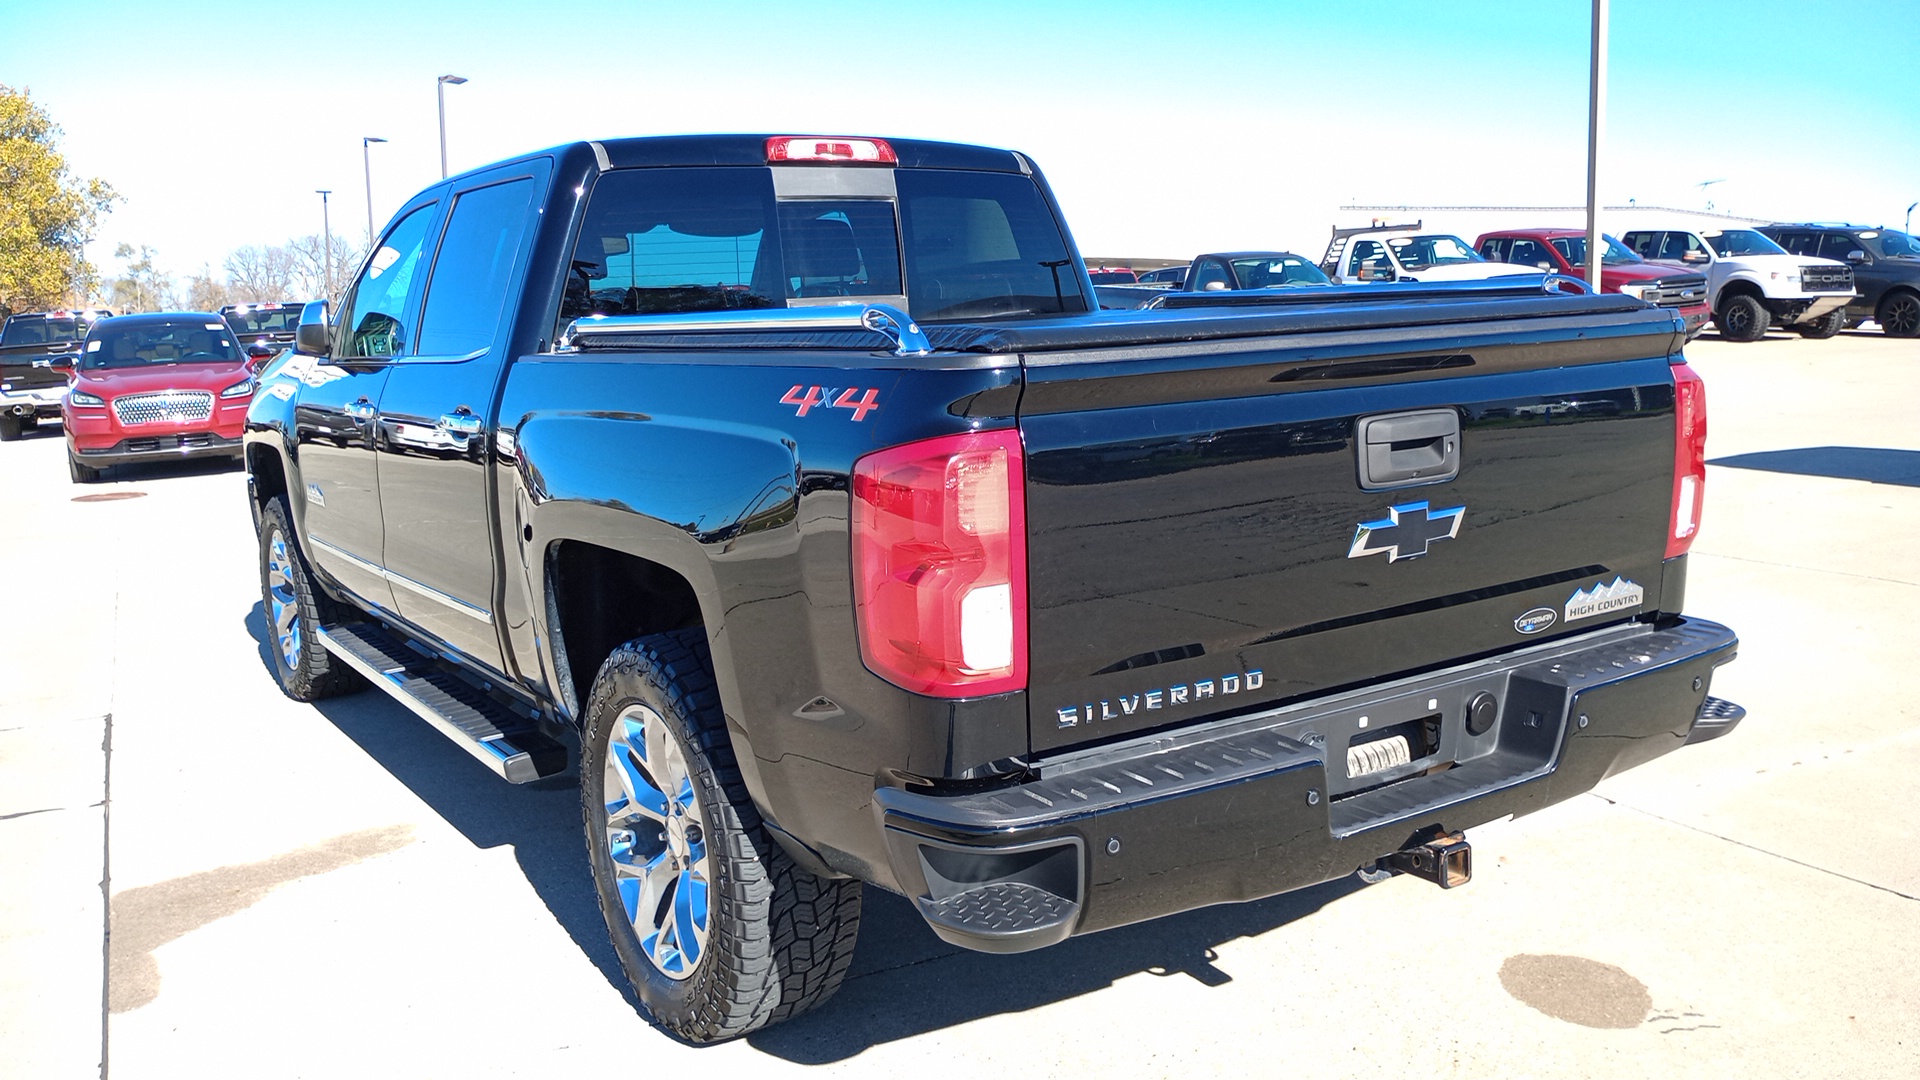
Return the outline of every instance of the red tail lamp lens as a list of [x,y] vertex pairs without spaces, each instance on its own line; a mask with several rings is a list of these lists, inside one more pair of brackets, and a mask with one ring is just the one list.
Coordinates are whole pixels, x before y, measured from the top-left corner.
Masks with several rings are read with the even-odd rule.
[[863,660],[871,671],[907,690],[940,697],[969,697],[1025,689],[1028,647],[1023,454],[1017,431],[1001,430],[942,437],[880,451],[857,460],[853,472],[852,537],[856,618]]
[[1688,365],[1681,363],[1673,366],[1676,394],[1675,423],[1674,482],[1666,556],[1670,559],[1687,553],[1698,531],[1703,507],[1706,458],[1707,409],[1704,382]]

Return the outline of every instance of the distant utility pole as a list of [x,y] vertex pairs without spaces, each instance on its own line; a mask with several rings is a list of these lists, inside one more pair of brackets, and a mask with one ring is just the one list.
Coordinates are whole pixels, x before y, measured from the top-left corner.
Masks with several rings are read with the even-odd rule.
[[1598,194],[1600,150],[1604,132],[1609,0],[1593,0],[1591,36],[1588,168],[1587,177],[1587,255],[1586,264],[1588,292],[1601,292],[1604,243],[1599,218],[1600,203]]
[[323,202],[323,240],[324,244],[323,287],[324,298],[330,301],[332,280],[330,221],[328,207],[328,197],[331,191],[316,189],[316,193],[321,194]]
[[1905,232],[1911,235],[1911,218],[1913,210],[1917,207],[1920,207],[1920,200],[1910,204],[1906,211]]

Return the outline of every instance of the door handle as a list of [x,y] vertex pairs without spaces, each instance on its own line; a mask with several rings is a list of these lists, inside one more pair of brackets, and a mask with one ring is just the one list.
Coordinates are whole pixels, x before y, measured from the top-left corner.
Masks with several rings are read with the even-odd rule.
[[463,409],[452,414],[444,414],[439,417],[437,423],[440,428],[451,433],[469,436],[480,434],[484,427],[483,419]]

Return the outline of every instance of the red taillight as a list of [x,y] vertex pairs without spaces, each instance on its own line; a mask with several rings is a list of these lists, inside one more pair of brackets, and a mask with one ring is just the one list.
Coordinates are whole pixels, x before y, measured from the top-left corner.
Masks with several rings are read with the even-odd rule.
[[1684,362],[1673,366],[1676,396],[1675,413],[1674,481],[1666,555],[1670,559],[1687,553],[1698,531],[1703,504],[1706,461],[1705,452],[1707,425],[1706,397],[1703,380]]
[[863,660],[872,672],[909,691],[943,697],[968,697],[1024,689],[1027,681],[1027,608],[1023,455],[1017,431],[1001,430],[948,436],[886,449],[861,458],[854,464],[851,532],[856,617]]
[[897,164],[896,152],[885,140],[866,138],[799,136],[775,136],[766,140],[766,155],[768,163],[789,162],[822,162],[846,164]]

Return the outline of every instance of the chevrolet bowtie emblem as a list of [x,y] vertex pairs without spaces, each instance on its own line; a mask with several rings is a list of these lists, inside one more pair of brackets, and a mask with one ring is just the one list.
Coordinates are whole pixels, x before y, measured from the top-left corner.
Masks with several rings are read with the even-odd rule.
[[1432,542],[1456,537],[1463,521],[1464,506],[1434,511],[1425,501],[1389,507],[1387,518],[1359,523],[1349,551],[1348,558],[1358,558],[1385,552],[1391,562],[1424,556]]

